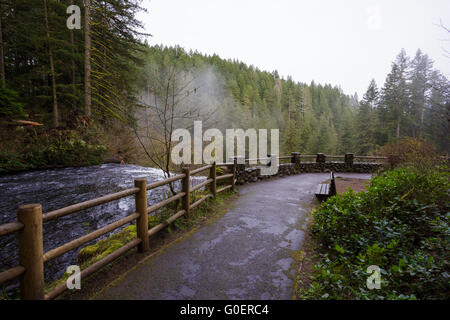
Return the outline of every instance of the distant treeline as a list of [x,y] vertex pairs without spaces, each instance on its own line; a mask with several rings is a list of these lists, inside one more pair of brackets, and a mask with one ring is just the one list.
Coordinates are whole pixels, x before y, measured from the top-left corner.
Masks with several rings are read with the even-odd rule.
[[[344,94],[338,86],[316,84],[313,80],[310,84],[295,82],[291,77],[281,78],[276,71],[272,72],[263,71],[235,60],[225,60],[216,55],[204,55],[197,52],[187,52],[178,47],[147,46],[141,60],[147,61],[144,78],[151,78],[150,73],[158,71],[148,66],[177,65],[179,69],[190,70],[201,78],[202,72],[214,72],[218,74],[214,77],[206,77],[219,83],[225,91],[217,90],[217,86],[201,80],[198,94],[207,95],[208,104],[216,104],[218,109],[218,128],[280,128],[281,152],[286,154],[292,151],[307,153],[323,152],[328,154],[351,152],[362,154],[375,153],[378,148],[401,137],[416,137],[425,139],[432,143],[442,152],[446,152],[449,146],[448,127],[450,100],[450,84],[446,77],[432,67],[432,62],[427,55],[418,50],[413,60],[409,59],[403,49],[392,64],[392,70],[387,76],[384,86],[379,90],[373,79],[361,101],[356,95],[351,96]],[[141,88],[153,85],[146,82]]]

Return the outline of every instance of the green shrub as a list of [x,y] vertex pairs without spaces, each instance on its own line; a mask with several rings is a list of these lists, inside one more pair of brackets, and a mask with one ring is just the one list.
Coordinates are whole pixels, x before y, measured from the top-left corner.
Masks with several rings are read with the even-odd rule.
[[26,169],[31,168],[33,167],[29,164],[25,163],[21,157],[15,154],[10,153],[6,152],[0,151],[0,173],[3,172],[7,171],[12,168],[17,169]]
[[105,146],[96,146],[88,144],[82,139],[59,140],[59,139],[44,144],[39,148],[31,147],[24,157],[26,161],[37,167],[42,166],[60,165],[67,166],[89,165],[100,164],[103,156],[106,151]]
[[93,145],[86,142],[75,134],[62,134],[58,135],[43,135],[28,142],[23,149],[14,153],[4,151],[0,153],[0,172],[3,171],[38,168],[42,168],[54,166],[77,166],[101,164],[106,151],[106,147],[99,145]]
[[[315,213],[312,231],[319,241],[320,260],[315,267],[315,278],[312,285],[301,293],[305,298],[398,299],[437,299],[450,297],[449,272],[450,251],[449,242],[450,231],[449,226],[450,208],[449,193],[450,187],[448,170],[437,170],[420,171],[410,168],[399,168],[384,173],[372,179],[366,192],[357,193],[349,192],[330,198]],[[367,268],[370,264],[381,267],[381,290],[370,290],[366,288]]]

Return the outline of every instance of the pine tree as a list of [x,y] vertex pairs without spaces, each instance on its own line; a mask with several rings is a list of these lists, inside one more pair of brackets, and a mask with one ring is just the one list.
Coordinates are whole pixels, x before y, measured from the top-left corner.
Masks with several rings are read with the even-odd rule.
[[424,114],[428,97],[430,86],[430,76],[432,69],[433,62],[429,59],[427,55],[422,53],[420,49],[418,49],[414,58],[411,62],[409,74],[409,80],[410,82],[408,86],[410,101],[410,107],[408,111],[410,126],[409,135],[415,137],[423,133]]
[[3,39],[2,22],[3,18],[2,16],[3,14],[2,5],[0,2],[0,86],[1,88],[5,88],[5,77],[4,58],[4,48]]
[[355,127],[355,117],[353,113],[352,113],[350,109],[345,109],[344,113],[343,111],[342,122],[340,132],[340,136],[339,143],[337,143],[338,149],[338,154],[353,153],[355,150],[355,134],[356,136]]
[[84,44],[85,48],[84,67],[84,100],[85,116],[89,119],[91,116],[92,111],[91,110],[92,95],[91,86],[91,33],[91,20],[90,16],[91,12],[91,0],[85,0],[85,6],[84,33]]
[[52,84],[53,111],[53,123],[54,127],[59,127],[59,117],[57,97],[56,88],[56,74],[54,66],[52,46],[50,42],[50,36],[49,21],[48,14],[47,1],[43,0],[43,6],[45,22],[45,27],[49,59],[50,73]]
[[376,144],[375,141],[375,136],[376,118],[375,109],[378,104],[379,96],[379,92],[376,83],[373,78],[360,104],[356,119],[357,136],[356,140],[356,144],[357,148],[356,150],[358,154],[368,154],[375,149]]
[[405,116],[408,106],[408,95],[406,79],[406,74],[408,66],[408,58],[404,49],[403,48],[392,65],[392,68],[386,79],[382,92],[381,98],[382,114],[383,119],[388,126],[387,131],[388,139],[399,138],[401,134],[401,126]]
[[437,71],[433,71],[430,76],[430,82],[431,92],[428,100],[427,107],[424,112],[424,136],[430,141],[442,152],[448,154],[450,147],[449,129],[450,117],[450,82],[444,75]]
[[308,146],[307,148],[309,153],[320,153],[333,154],[336,152],[337,142],[337,136],[334,127],[326,116],[322,115],[320,118],[317,128],[313,130],[312,135],[308,142]]
[[143,62],[137,57],[136,52],[142,50],[139,37],[149,35],[139,31],[143,26],[136,18],[136,13],[145,10],[139,6],[141,1],[137,0],[126,1],[122,0],[90,0],[90,10],[86,9],[91,23],[90,28],[86,28],[86,62],[90,58],[85,68],[87,73],[85,86],[86,92],[86,115],[89,116],[91,103],[97,118],[112,116],[124,120],[132,114],[132,107],[136,102],[134,96],[135,92],[133,88],[136,82],[134,74],[134,66]]

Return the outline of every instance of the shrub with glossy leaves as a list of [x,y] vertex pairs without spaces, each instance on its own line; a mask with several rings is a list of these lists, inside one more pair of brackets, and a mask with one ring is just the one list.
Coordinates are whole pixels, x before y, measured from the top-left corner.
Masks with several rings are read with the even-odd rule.
[[[449,271],[450,251],[449,235],[450,199],[449,193],[450,187],[448,170],[434,169],[423,171],[411,168],[399,168],[384,173],[372,179],[366,192],[354,193],[350,191],[327,200],[315,214],[315,220],[312,231],[319,241],[320,260],[315,267],[315,279],[310,288],[301,293],[305,298],[396,299],[437,299],[450,297]],[[371,264],[381,267],[381,290],[370,290],[366,287],[367,269]]]

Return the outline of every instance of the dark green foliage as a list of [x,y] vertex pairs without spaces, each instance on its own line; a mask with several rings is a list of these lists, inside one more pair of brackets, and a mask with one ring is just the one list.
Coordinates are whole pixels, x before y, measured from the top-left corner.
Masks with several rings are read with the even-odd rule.
[[19,97],[17,92],[13,90],[6,88],[4,88],[0,87],[0,117],[3,116],[7,116],[22,115],[24,114],[23,109],[23,104],[19,102]]
[[92,79],[92,98],[95,115],[100,118],[115,117],[125,121],[129,115],[134,113],[134,104],[136,103],[134,86],[137,72],[136,65],[140,65],[144,62],[137,58],[136,52],[140,43],[139,38],[145,34],[138,32],[142,27],[141,22],[136,19],[136,13],[143,10],[140,6],[141,0],[131,0],[127,1],[119,0],[92,0],[91,23],[92,44],[93,48],[91,55]]
[[[51,114],[53,102],[49,61],[49,46],[51,49],[54,63],[57,99],[61,126],[72,128],[74,118],[83,116],[84,110],[83,100],[84,63],[84,20],[82,16],[81,29],[69,30],[66,26],[66,20],[69,16],[65,11],[70,4],[79,5],[83,17],[84,9],[83,0],[67,0],[63,1],[47,0],[49,38],[46,37],[46,32],[43,1],[29,0],[1,0],[0,5],[4,54],[6,86],[19,92],[24,110],[29,116],[30,120],[34,120],[36,114]],[[95,118],[101,121],[110,116],[124,119],[126,113],[132,109],[134,76],[135,51],[141,35],[137,30],[142,26],[135,17],[140,10],[140,0],[91,0],[92,53],[91,51],[93,113]]]
[[[320,260],[316,265],[314,281],[308,290],[303,290],[302,295],[307,298],[360,299],[450,299],[449,269],[450,253],[450,233],[449,222],[450,198],[448,192],[450,186],[448,168],[424,171],[411,168],[399,168],[385,173],[372,179],[366,192],[354,193],[350,191],[338,196],[333,197],[323,204],[315,214],[315,220],[312,231],[319,241]],[[370,290],[366,287],[367,269],[371,265],[378,265],[381,269],[381,290]]]

